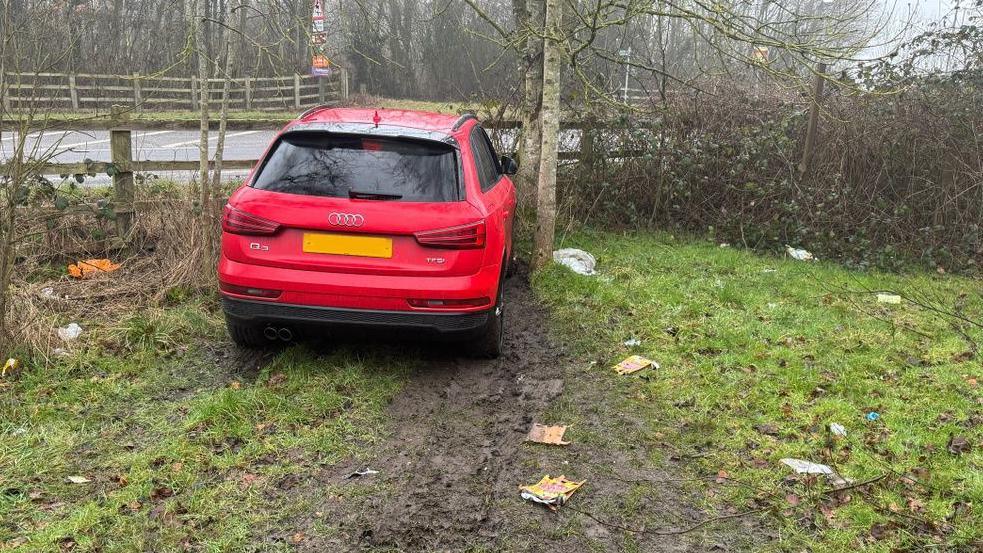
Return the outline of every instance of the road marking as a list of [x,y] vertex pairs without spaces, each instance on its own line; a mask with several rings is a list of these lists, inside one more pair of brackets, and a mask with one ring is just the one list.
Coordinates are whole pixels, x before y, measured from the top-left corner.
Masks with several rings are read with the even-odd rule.
[[[79,146],[85,146],[110,142],[111,138],[102,140],[97,140],[57,146],[60,148],[73,148]],[[138,140],[142,138],[173,132],[169,130],[159,131],[140,134],[133,137]]]
[[[180,147],[200,144],[200,138],[195,140],[186,141],[161,146],[158,148],[176,148]],[[252,130],[229,134],[226,135],[226,139],[259,133],[259,130]],[[218,139],[218,135],[216,134],[210,136],[208,140],[210,142]]]
[[[14,132],[4,133],[9,136],[0,137],[0,141],[11,140],[17,138],[18,134]],[[31,135],[38,135],[38,132],[33,132],[26,135],[26,138],[29,139],[33,138],[37,139],[39,137]]]

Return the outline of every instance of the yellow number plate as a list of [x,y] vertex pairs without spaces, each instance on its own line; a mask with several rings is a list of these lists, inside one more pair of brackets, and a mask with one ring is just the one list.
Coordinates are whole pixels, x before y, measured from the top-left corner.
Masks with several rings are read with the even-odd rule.
[[341,234],[305,233],[303,239],[303,251],[307,253],[316,253],[381,258],[392,258],[392,240],[389,238]]

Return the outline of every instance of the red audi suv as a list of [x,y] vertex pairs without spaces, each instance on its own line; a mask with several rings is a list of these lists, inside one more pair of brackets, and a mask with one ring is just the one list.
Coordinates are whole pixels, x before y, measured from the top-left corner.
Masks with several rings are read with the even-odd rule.
[[289,341],[300,331],[314,331],[314,337],[333,326],[413,329],[469,341],[475,353],[495,358],[502,352],[504,320],[504,280],[511,258],[516,193],[509,176],[516,172],[516,163],[507,156],[498,157],[485,131],[473,115],[453,116],[413,111],[318,107],[305,112],[280,132],[242,187],[231,196],[224,211],[221,255],[218,270],[223,306],[231,339],[243,347],[258,347],[275,340]]

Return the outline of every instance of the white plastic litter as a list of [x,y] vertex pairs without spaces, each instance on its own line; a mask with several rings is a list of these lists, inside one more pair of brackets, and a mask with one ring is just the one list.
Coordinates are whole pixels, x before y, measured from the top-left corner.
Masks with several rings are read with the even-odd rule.
[[804,460],[792,458],[784,458],[779,461],[790,467],[796,472],[800,474],[821,474],[826,476],[830,483],[836,486],[847,485],[849,481],[838,474],[830,466]]
[[57,329],[57,333],[60,339],[67,342],[77,339],[82,333],[82,327],[73,322],[66,326]]
[[57,299],[58,296],[55,293],[54,288],[50,287],[46,287],[41,290],[41,296],[45,298],[52,299]]
[[789,256],[797,260],[806,261],[814,261],[815,259],[814,255],[810,252],[806,250],[802,249],[793,248],[789,245],[785,245],[786,251]]
[[576,273],[589,276],[595,274],[596,259],[589,253],[585,251],[573,248],[567,248],[552,252],[554,261],[569,268]]
[[633,347],[641,345],[641,341],[636,338],[632,338],[625,341],[624,345],[629,347]]
[[832,423],[828,426],[831,433],[837,436],[845,437],[848,434],[844,426],[838,423]]
[[877,294],[877,300],[879,303],[896,304],[900,304],[902,300],[901,295],[887,294]]
[[62,348],[58,347],[60,348],[54,348],[52,351],[52,355],[56,356],[57,357],[68,357],[70,354],[66,349]]
[[346,478],[350,479],[365,476],[379,474],[379,471],[374,470],[370,468],[366,467],[365,469],[357,470],[347,475]]

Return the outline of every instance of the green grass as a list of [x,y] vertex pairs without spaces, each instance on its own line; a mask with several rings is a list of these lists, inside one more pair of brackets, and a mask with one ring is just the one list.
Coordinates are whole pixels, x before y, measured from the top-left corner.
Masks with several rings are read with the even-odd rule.
[[[946,318],[906,300],[900,305],[877,303],[873,290],[892,290],[951,312],[956,304],[967,319],[983,322],[983,300],[980,281],[929,274],[897,275],[849,272],[834,265],[773,258],[663,236],[584,233],[568,238],[563,246],[586,249],[599,257],[599,276],[583,277],[556,265],[539,274],[533,284],[554,310],[557,330],[612,379],[621,379],[614,401],[622,411],[642,418],[650,435],[664,445],[648,448],[653,463],[670,456],[696,459],[691,468],[702,475],[725,471],[735,485],[719,486],[711,479],[703,491],[710,506],[770,507],[782,526],[778,549],[840,552],[849,549],[884,551],[936,546],[972,548],[983,540],[983,436],[980,356],[967,359],[973,346]],[[876,484],[831,495],[826,481],[802,476],[787,479],[793,472],[778,461],[786,456],[830,464],[855,483],[883,476]],[[646,355],[663,365],[642,377],[617,377],[610,366],[632,352]],[[950,436],[965,437],[973,449],[957,455],[946,450]],[[983,342],[981,329],[965,323],[962,329],[978,344]],[[847,438],[834,437],[827,429],[835,421],[847,427]],[[630,349],[622,343],[636,337],[643,345]],[[866,421],[866,413],[880,413],[878,421]]]
[[[383,409],[402,384],[408,361],[399,361],[386,354],[360,354],[346,349],[322,354],[299,346],[283,350],[255,373],[222,354],[232,350],[213,306],[192,301],[167,309],[144,309],[120,321],[88,323],[79,352],[46,365],[31,363],[0,392],[0,549],[19,551],[55,551],[74,543],[78,550],[119,551],[174,551],[190,546],[207,551],[241,550],[262,542],[265,549],[286,547],[286,542],[269,542],[270,537],[289,530],[278,528],[278,522],[315,510],[313,492],[292,497],[283,482],[306,478],[320,467],[356,455],[382,437]],[[71,483],[69,476],[84,476],[89,483]]]

